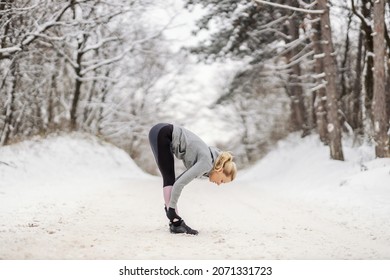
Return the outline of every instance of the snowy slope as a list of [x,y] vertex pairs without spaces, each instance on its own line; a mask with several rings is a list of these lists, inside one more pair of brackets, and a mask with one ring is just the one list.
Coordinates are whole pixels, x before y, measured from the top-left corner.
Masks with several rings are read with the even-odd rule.
[[163,207],[160,178],[144,174],[123,151],[89,136],[76,134],[34,140],[0,148],[0,259],[390,259],[390,159],[374,159],[372,147],[350,148],[350,144],[345,144],[346,162],[331,161],[328,157],[328,148],[321,145],[314,136],[303,139],[293,135],[279,143],[275,150],[250,169],[240,172],[237,181],[219,187],[204,180],[198,180],[185,187],[179,203],[180,213],[189,225],[201,231],[199,236],[173,235],[169,233]]
[[302,139],[295,134],[279,142],[277,149],[268,154],[263,160],[249,170],[243,172],[243,178],[263,182],[258,186],[263,189],[278,188],[278,192],[286,192],[290,197],[294,195],[308,199],[319,199],[328,203],[352,206],[383,207],[384,211],[390,214],[390,203],[386,203],[390,197],[390,159],[375,159],[374,148],[367,145],[353,148],[351,142],[345,141],[344,146],[345,162],[329,160],[329,148],[322,145],[315,136]]
[[106,180],[118,176],[146,176],[128,156],[124,151],[101,141],[94,137],[82,134],[71,134],[73,135],[56,136],[52,136],[45,139],[38,139],[31,141],[26,141],[15,145],[2,147],[0,149],[0,167],[1,185],[24,185],[22,186],[48,185],[53,183],[66,184],[70,181]]

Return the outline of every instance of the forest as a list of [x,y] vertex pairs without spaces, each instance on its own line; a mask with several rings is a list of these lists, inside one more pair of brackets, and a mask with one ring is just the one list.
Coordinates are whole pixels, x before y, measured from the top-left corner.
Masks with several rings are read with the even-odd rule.
[[[367,142],[372,143],[377,157],[390,157],[389,128],[390,104],[390,38],[388,30],[390,26],[390,1],[378,0],[206,0],[159,1],[151,0],[66,0],[0,0],[0,145],[7,145],[36,136],[44,136],[52,133],[77,131],[96,135],[125,150],[143,169],[148,170],[142,150],[147,148],[147,129],[160,120],[188,125],[199,120],[212,124],[215,115],[221,128],[220,139],[216,144],[232,151],[241,167],[251,165],[269,150],[275,142],[292,132],[298,132],[303,137],[314,133],[328,147],[330,157],[335,160],[344,160],[343,137],[352,137],[357,145]],[[167,35],[175,26],[175,18],[181,13],[193,14],[193,27],[188,34],[194,40],[182,46]],[[216,66],[214,75],[218,77],[212,94],[197,89],[190,70],[200,65],[207,67]],[[175,6],[175,10],[164,22],[152,18],[157,12]],[[224,131],[228,129],[230,137],[225,136]]]

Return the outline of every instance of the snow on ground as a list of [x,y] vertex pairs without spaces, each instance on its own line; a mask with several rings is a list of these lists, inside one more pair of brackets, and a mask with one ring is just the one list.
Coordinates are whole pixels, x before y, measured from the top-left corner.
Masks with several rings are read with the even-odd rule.
[[198,236],[174,235],[169,233],[162,200],[161,179],[143,173],[123,151],[89,136],[76,134],[38,139],[0,148],[0,259],[390,259],[390,159],[374,159],[372,147],[351,148],[347,142],[345,147],[346,162],[329,161],[328,148],[321,145],[314,136],[303,139],[293,136],[279,142],[278,146],[255,166],[239,173],[239,177],[235,182],[217,187],[206,180],[198,180],[185,187],[179,202],[179,211],[189,225],[201,231]]

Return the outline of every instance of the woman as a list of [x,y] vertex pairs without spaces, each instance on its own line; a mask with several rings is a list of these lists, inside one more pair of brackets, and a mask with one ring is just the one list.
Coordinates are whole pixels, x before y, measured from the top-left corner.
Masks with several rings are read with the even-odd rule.
[[[163,178],[163,194],[165,202],[165,208],[166,214],[170,222],[170,229],[171,233],[177,233],[198,234],[198,231],[191,229],[178,214],[177,209],[178,200],[184,186],[191,182],[195,178],[204,176],[208,177],[210,181],[218,185],[230,182],[236,177],[237,170],[231,154],[227,152],[222,152],[216,148],[207,146],[199,137],[190,131],[180,126],[164,123],[159,123],[152,127],[149,133],[149,140],[157,164]],[[174,158],[173,154],[184,163],[186,170],[179,176],[175,178]]]

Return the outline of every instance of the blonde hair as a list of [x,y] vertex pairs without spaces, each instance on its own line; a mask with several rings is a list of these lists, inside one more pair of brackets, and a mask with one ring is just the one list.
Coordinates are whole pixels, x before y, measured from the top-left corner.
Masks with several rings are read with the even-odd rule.
[[237,172],[237,169],[235,164],[233,161],[233,157],[231,153],[229,152],[224,152],[226,151],[220,153],[218,157],[214,162],[213,171],[219,172],[223,171],[223,173],[233,181],[236,176]]

